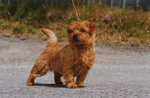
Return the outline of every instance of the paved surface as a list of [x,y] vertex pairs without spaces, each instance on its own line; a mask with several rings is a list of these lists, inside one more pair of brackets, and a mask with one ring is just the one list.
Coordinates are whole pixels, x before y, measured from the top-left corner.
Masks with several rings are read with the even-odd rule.
[[26,86],[26,81],[29,75],[29,73],[33,65],[35,60],[40,54],[45,47],[46,46],[46,42],[40,40],[34,39],[30,39],[22,41],[18,38],[10,37],[12,38],[7,38],[0,36],[0,98],[57,98],[150,98],[150,49],[147,47],[138,48],[126,47],[108,47],[103,45],[99,45],[95,47],[96,51],[96,61],[93,67],[90,71],[85,81],[86,87],[82,88],[70,89],[66,88],[65,85],[55,85],[53,78],[53,73],[49,73],[42,77],[37,78],[35,82],[35,86]]

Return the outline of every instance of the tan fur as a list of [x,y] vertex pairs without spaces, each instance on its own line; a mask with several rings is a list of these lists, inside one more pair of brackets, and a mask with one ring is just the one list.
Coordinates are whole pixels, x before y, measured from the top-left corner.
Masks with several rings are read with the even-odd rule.
[[[42,28],[42,32],[46,34],[48,36],[49,40],[48,40],[46,48],[36,60],[34,65],[30,73],[30,75],[27,81],[27,85],[32,85],[34,84],[34,80],[37,76],[38,77],[45,75],[48,71],[54,71],[54,79],[56,84],[61,84],[63,83],[61,79],[62,75],[65,80],[66,86],[66,87],[70,88],[74,88],[80,86],[84,87],[85,86],[84,81],[86,77],[88,72],[91,68],[93,65],[95,61],[95,55],[94,46],[95,32],[94,34],[95,25],[87,21],[77,22],[79,21],[73,21],[73,22],[66,26],[66,28],[68,32],[68,38],[69,44],[67,45],[61,45],[57,44],[57,39],[54,33],[50,30]],[[76,82],[75,84],[74,80],[74,77],[77,77]]]

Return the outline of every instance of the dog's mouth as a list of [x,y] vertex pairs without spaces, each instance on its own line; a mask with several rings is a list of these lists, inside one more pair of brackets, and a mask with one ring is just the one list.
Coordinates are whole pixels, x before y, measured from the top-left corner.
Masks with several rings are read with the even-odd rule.
[[75,42],[81,42],[77,39],[74,39]]

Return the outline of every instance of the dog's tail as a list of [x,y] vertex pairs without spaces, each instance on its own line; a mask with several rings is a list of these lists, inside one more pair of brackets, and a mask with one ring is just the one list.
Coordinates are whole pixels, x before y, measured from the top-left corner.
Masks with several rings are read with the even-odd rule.
[[48,38],[48,42],[53,43],[57,43],[57,38],[53,31],[50,30],[45,28],[41,28],[41,30]]

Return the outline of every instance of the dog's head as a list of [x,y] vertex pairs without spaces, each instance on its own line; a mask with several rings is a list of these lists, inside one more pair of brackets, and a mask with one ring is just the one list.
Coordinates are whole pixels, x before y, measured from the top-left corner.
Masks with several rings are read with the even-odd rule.
[[70,44],[76,45],[80,45],[83,44],[81,45],[87,44],[94,43],[95,34],[94,29],[95,31],[95,25],[90,23],[91,22],[85,21],[80,22],[78,21],[74,21],[72,22],[68,25],[66,27],[68,34],[68,40]]

